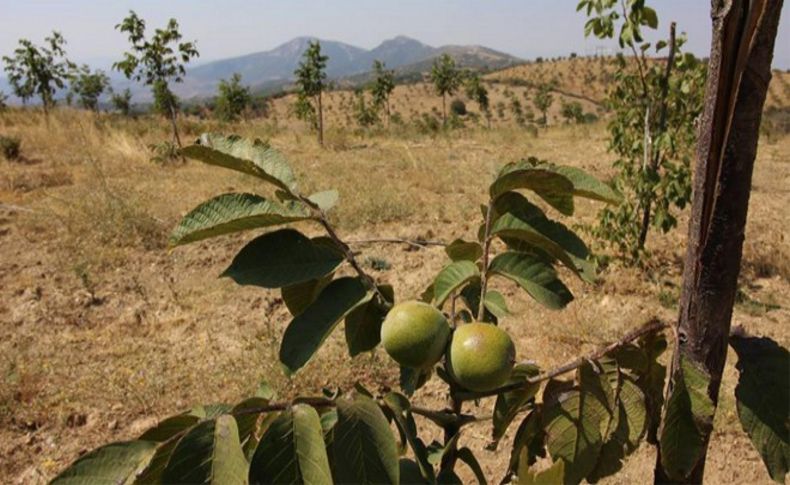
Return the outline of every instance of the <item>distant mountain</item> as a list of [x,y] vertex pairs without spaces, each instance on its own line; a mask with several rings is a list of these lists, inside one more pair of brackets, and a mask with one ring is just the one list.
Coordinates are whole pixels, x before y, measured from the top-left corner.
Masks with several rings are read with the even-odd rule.
[[[220,79],[228,79],[234,73],[240,73],[244,84],[252,87],[255,92],[262,93],[276,92],[292,84],[295,72],[311,40],[320,40],[323,54],[328,55],[327,73],[329,78],[342,84],[355,85],[368,80],[373,61],[378,59],[395,71],[401,79],[415,79],[429,70],[434,59],[444,53],[452,55],[461,67],[481,69],[498,69],[521,63],[516,57],[481,46],[451,46],[433,47],[406,36],[398,36],[383,42],[375,48],[368,50],[341,42],[317,39],[313,37],[298,37],[271,50],[214,61],[188,68],[184,82],[171,86],[178,96],[187,99],[215,96]],[[128,87],[132,90],[134,103],[145,103],[151,101],[150,89],[138,83],[128,81],[117,72],[108,70],[113,88],[120,91]],[[0,89],[9,94],[10,90],[6,80],[0,77]]]
[[216,87],[221,79],[229,78],[235,72],[241,73],[244,83],[251,86],[257,91],[269,91],[283,87],[294,81],[293,72],[297,68],[311,40],[320,40],[323,54],[328,55],[327,74],[331,80],[365,78],[375,60],[379,60],[399,73],[414,73],[427,71],[435,58],[444,53],[452,55],[462,67],[498,69],[519,63],[519,58],[480,46],[453,46],[433,47],[405,36],[399,36],[385,41],[370,51],[341,42],[317,39],[310,37],[298,37],[271,50],[211,62],[188,69],[184,83],[175,87],[176,93],[185,98],[211,96],[216,92]]

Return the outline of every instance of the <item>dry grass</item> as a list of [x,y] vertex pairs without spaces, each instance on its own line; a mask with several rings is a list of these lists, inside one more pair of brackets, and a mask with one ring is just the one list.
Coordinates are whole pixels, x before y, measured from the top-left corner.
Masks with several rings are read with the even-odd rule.
[[[22,138],[24,154],[36,164],[2,164],[2,178],[56,176],[62,182],[29,187],[0,184],[0,407],[0,483],[37,483],[50,478],[83,451],[111,440],[129,439],[157,419],[202,402],[234,402],[254,391],[260,379],[268,379],[284,398],[339,384],[347,388],[359,379],[373,389],[395,384],[396,377],[383,352],[348,359],[340,330],[295,380],[285,379],[276,361],[277,346],[288,317],[279,295],[215,278],[250,234],[199,243],[168,253],[162,245],[167,232],[186,211],[210,196],[229,191],[270,191],[242,175],[192,163],[165,167],[150,163],[146,146],[169,138],[166,124],[153,119],[123,120],[60,110],[48,126],[41,117],[16,111],[0,115],[0,131]],[[300,124],[283,118],[224,127],[188,119],[186,139],[204,130],[220,130],[266,138],[290,158],[305,191],[338,188],[342,198],[332,217],[345,238],[395,237],[473,238],[490,176],[502,163],[528,155],[585,168],[604,178],[611,174],[602,123],[580,127],[556,126],[532,136],[515,126],[503,125],[492,131],[470,128],[432,137],[412,132],[362,134],[340,127],[327,136],[332,149],[322,150]],[[577,300],[564,312],[550,312],[533,303],[511,284],[498,287],[511,299],[513,315],[502,323],[514,336],[521,357],[534,359],[549,367],[613,338],[652,315],[673,320],[672,291],[678,286],[685,229],[649,240],[656,264],[647,271],[610,266],[595,287],[567,278]],[[788,345],[788,257],[790,246],[786,240],[790,139],[760,146],[745,251],[743,287],[754,302],[780,302],[781,308],[760,311],[740,304],[733,322]],[[735,421],[732,394],[734,371],[731,355],[707,476],[715,483],[752,483],[766,481],[766,475]],[[391,269],[370,270],[376,278],[393,283],[399,300],[418,295],[446,260],[440,248],[412,251],[398,246],[359,246],[362,256],[387,260]],[[463,438],[480,456],[487,473],[499,478],[506,454],[484,451],[488,430],[474,427]],[[646,480],[652,473],[652,451],[646,446],[617,479],[625,484]],[[440,405],[444,398],[437,383],[430,383],[417,398],[428,405]],[[578,212],[581,223],[592,223],[598,205],[582,200]],[[304,226],[306,233],[317,234],[319,228]]]

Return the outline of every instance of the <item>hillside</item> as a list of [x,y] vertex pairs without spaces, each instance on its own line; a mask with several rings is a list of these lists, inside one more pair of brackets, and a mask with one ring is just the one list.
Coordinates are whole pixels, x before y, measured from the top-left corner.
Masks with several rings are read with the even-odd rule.
[[[555,125],[564,123],[561,113],[563,103],[579,102],[584,112],[600,116],[605,116],[604,100],[616,68],[613,58],[575,58],[537,63],[526,63],[492,72],[483,77],[488,87],[493,127],[517,125],[514,105],[516,100],[529,124],[542,116],[535,108],[532,100],[537,86],[544,82],[553,82],[555,86],[553,103],[548,112],[548,125]],[[417,123],[426,114],[438,119],[441,115],[441,100],[423,74],[418,76],[419,82],[399,84],[391,96],[391,110],[405,123]],[[324,108],[327,126],[352,128],[357,125],[353,117],[355,98],[353,87],[331,91],[325,94]],[[766,110],[790,110],[790,72],[774,71],[766,102]],[[290,94],[272,100],[271,116],[279,122],[292,119],[291,109],[296,97]],[[469,112],[479,114],[476,104],[468,100],[462,89],[450,98],[464,101]],[[356,76],[352,84],[357,87],[366,81],[364,76]],[[467,117],[467,122],[484,123],[481,118],[473,121],[473,117]]]

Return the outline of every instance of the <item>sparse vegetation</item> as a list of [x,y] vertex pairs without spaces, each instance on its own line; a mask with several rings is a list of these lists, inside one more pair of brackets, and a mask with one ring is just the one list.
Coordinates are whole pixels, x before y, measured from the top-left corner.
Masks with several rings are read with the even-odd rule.
[[3,155],[4,158],[8,161],[13,161],[17,160],[20,156],[21,140],[17,137],[6,136],[0,135],[0,151]]

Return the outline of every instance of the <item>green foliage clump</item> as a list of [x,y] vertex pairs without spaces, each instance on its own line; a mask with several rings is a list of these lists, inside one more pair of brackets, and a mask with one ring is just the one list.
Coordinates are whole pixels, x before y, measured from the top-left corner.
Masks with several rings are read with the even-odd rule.
[[561,116],[565,119],[567,123],[585,123],[585,118],[583,110],[581,103],[574,101],[568,102],[563,99],[561,107]]
[[241,85],[241,74],[235,72],[229,80],[222,79],[218,86],[218,95],[216,99],[215,110],[215,114],[218,119],[222,121],[229,122],[236,121],[251,107],[253,100],[249,87]]
[[355,122],[362,128],[367,129],[379,123],[378,110],[375,101],[371,103],[366,102],[365,92],[359,89],[355,94],[355,99],[353,109]]
[[124,116],[130,116],[132,109],[132,103],[131,105],[132,94],[130,89],[126,88],[125,90],[119,93],[113,92],[111,94],[110,101],[115,111],[119,113]]
[[387,117],[388,123],[391,123],[390,97],[395,88],[394,71],[386,69],[386,65],[382,62],[378,60],[374,60],[373,67],[373,71],[374,79],[370,88],[374,104],[377,109],[384,109]]
[[303,55],[303,58],[295,72],[298,94],[294,108],[294,112],[298,118],[309,122],[313,128],[317,130],[319,144],[323,147],[324,139],[323,107],[322,96],[323,92],[326,88],[326,65],[329,57],[322,54],[320,42],[312,40]]
[[451,102],[450,107],[451,115],[458,116],[466,116],[467,112],[466,104],[460,99],[455,99]]
[[473,73],[467,76],[466,87],[466,93],[467,97],[477,103],[479,111],[485,118],[487,122],[487,125],[490,129],[491,117],[488,91],[477,73]]
[[548,124],[548,110],[554,102],[554,98],[552,94],[552,85],[548,83],[541,83],[533,99],[533,103],[535,107],[542,115],[540,123],[545,126]]
[[615,37],[616,23],[620,22],[618,40],[621,46],[630,48],[634,55],[629,57],[619,55],[616,60],[618,68],[607,99],[607,107],[613,114],[609,123],[609,148],[617,157],[614,166],[618,170],[612,184],[625,196],[621,205],[604,208],[599,215],[599,222],[593,233],[613,247],[625,261],[635,263],[641,260],[648,231],[651,227],[665,233],[677,226],[677,213],[691,201],[691,161],[696,140],[695,124],[702,111],[706,66],[691,54],[681,52],[686,37],[671,35],[668,41],[661,40],[654,45],[657,54],[668,47],[671,53],[666,62],[648,62],[644,55],[653,45],[643,41],[641,30],[646,27],[654,29],[659,25],[655,11],[641,2],[633,2],[622,18],[615,6],[604,0],[581,0],[578,9],[585,9],[590,16],[584,32],[602,38]]
[[69,71],[75,66],[66,57],[65,47],[66,41],[60,33],[54,31],[51,36],[45,38],[45,46],[38,46],[26,39],[19,39],[19,45],[14,51],[13,57],[4,56],[5,70],[14,94],[25,103],[34,96],[38,95],[46,115],[56,105],[55,96],[58,89],[63,89],[68,78]]
[[446,98],[455,94],[461,84],[462,79],[460,70],[457,68],[455,60],[448,54],[444,54],[435,60],[432,66],[430,77],[437,95],[441,96],[442,100],[442,116],[443,124],[447,125],[447,119]]
[[87,64],[73,71],[70,75],[70,90],[77,98],[81,106],[85,109],[97,112],[99,111],[99,98],[109,86],[109,77],[103,71],[99,70],[92,72]]
[[123,59],[113,64],[113,69],[120,71],[129,79],[133,79],[151,87],[154,100],[154,109],[171,120],[175,142],[180,148],[182,145],[176,120],[179,107],[177,98],[170,88],[170,82],[181,83],[186,72],[185,66],[191,59],[200,56],[195,42],[183,42],[178,23],[175,18],[170,19],[164,28],[156,29],[152,36],[146,38],[146,22],[131,10],[129,15],[119,24],[114,27],[121,32],[127,34],[131,49],[124,53]]
[[4,158],[9,161],[13,161],[19,159],[21,150],[21,139],[17,137],[13,137],[0,135],[0,153],[2,153]]

